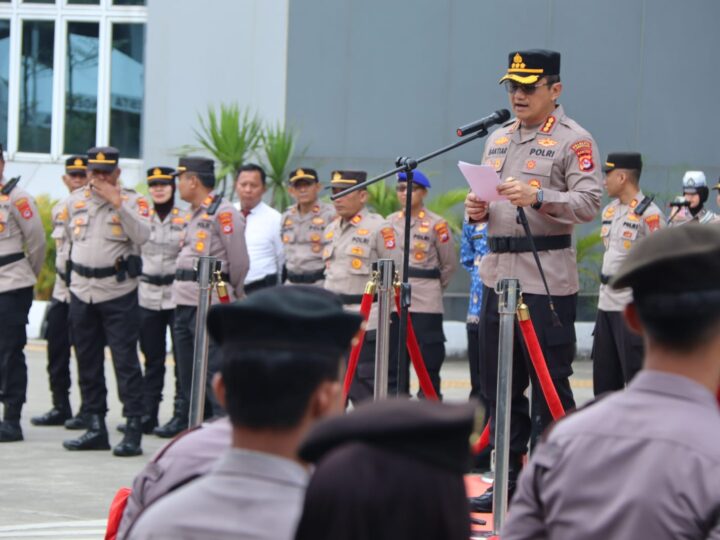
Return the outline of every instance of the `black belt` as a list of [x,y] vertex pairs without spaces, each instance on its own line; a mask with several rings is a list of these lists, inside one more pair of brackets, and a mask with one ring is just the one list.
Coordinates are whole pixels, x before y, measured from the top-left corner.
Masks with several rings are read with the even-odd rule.
[[153,275],[141,274],[140,281],[148,283],[154,285],[159,286],[163,286],[170,285],[174,282],[175,278],[175,274],[163,275]]
[[606,275],[602,273],[600,273],[600,280],[602,284],[607,285],[612,278],[612,276]]
[[277,273],[273,274],[267,275],[261,279],[245,284],[243,288],[246,294],[253,292],[260,289],[273,286],[278,284],[278,277]]
[[[364,295],[360,294],[356,295],[344,294],[338,294],[341,300],[344,305],[361,304]],[[373,297],[373,302],[377,301],[377,296],[376,293]]]
[[408,277],[413,278],[439,279],[440,279],[441,273],[439,268],[426,269],[414,267],[408,267]]
[[[491,237],[487,238],[489,250],[495,253],[512,253],[529,252],[533,250],[527,237]],[[564,249],[572,246],[572,239],[571,235],[558,235],[556,236],[533,236],[533,238],[537,251],[544,251]]]
[[56,269],[57,276],[64,282],[67,283],[67,274],[62,272],[61,271]]
[[[179,281],[197,281],[197,273],[195,270],[185,269],[177,269],[174,278]],[[230,276],[226,272],[221,274],[222,279],[226,282],[230,280]]]
[[304,273],[297,273],[287,272],[287,280],[292,283],[299,284],[311,284],[324,279],[325,276],[323,268],[314,272]]
[[19,261],[25,257],[24,253],[21,252],[0,256],[0,267]]
[[114,276],[119,273],[120,269],[115,266],[98,268],[92,268],[76,263],[72,263],[72,270],[83,277],[90,278],[105,278]]

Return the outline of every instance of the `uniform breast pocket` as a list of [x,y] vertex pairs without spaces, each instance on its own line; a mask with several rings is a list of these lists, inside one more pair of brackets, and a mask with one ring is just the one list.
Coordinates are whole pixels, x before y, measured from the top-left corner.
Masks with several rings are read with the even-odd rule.
[[88,224],[89,222],[88,215],[84,213],[76,216],[72,218],[71,226],[72,232],[72,237],[73,241],[80,241],[85,239],[87,235]]
[[0,211],[0,238],[7,238],[9,235],[9,227],[8,220],[9,212],[5,208]]
[[430,244],[428,241],[420,240],[414,240],[412,245],[411,258],[411,262],[414,262],[416,264],[421,264],[426,261],[428,256],[428,252],[430,248]]
[[104,238],[107,240],[123,242],[128,240],[128,237],[122,225],[117,218],[111,218],[105,225],[105,229]]
[[358,245],[352,245],[348,247],[346,254],[349,256],[349,266],[348,271],[350,274],[361,275],[368,275],[370,272],[370,257],[369,248]]
[[504,155],[501,156],[497,155],[491,155],[486,158],[484,164],[485,164],[494,168],[496,172],[500,173],[503,168],[506,156]]
[[532,157],[526,160],[522,168],[522,172],[530,184],[536,187],[545,186],[549,185],[549,180],[552,172],[553,160],[549,159],[542,159]]
[[632,228],[624,226],[621,231],[621,240],[626,241],[634,242],[637,238],[638,234],[638,228]]
[[286,244],[290,244],[294,243],[295,239],[295,235],[293,229],[286,229],[282,231],[281,238],[283,243]]

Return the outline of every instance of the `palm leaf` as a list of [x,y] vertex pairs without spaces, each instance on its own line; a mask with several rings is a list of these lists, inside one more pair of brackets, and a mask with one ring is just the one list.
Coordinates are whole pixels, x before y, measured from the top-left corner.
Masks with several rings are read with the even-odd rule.
[[384,180],[367,187],[368,196],[367,205],[377,213],[385,217],[396,211],[400,210],[400,203],[394,190],[386,184]]
[[290,164],[295,154],[297,134],[292,128],[287,128],[279,123],[266,127],[262,135],[263,152],[264,156],[263,165],[266,170],[272,192],[272,205],[280,212],[284,211],[291,202],[287,187],[286,180],[289,174]]

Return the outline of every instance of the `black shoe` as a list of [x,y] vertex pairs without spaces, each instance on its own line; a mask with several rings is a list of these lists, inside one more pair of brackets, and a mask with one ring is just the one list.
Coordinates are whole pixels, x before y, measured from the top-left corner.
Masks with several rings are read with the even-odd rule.
[[[493,486],[490,486],[481,496],[471,497],[468,500],[471,512],[480,513],[492,513],[493,509]],[[510,503],[516,488],[516,482],[511,480],[508,484],[508,503]]]
[[10,442],[21,441],[24,439],[19,420],[6,420],[0,424],[0,443],[5,442]]
[[37,426],[60,426],[64,425],[65,421],[70,419],[72,416],[70,409],[61,409],[54,406],[51,410],[39,416],[31,417],[31,424]]
[[75,439],[67,440],[63,442],[63,446],[68,450],[74,451],[95,450],[109,450],[110,446],[108,438],[108,434],[103,416],[95,414],[85,416],[89,426],[86,433]]
[[69,430],[88,430],[89,426],[88,415],[84,413],[80,412],[75,416],[65,421],[64,424],[65,428]]
[[113,448],[113,453],[115,456],[124,457],[137,456],[143,453],[141,446],[143,423],[141,417],[128,417],[127,420],[125,434],[121,442]]
[[[157,417],[152,417],[148,415],[144,415],[141,417],[142,423],[142,433],[146,435],[153,434],[154,429],[159,425]],[[126,424],[119,424],[116,429],[121,433],[126,433]]]
[[161,438],[172,438],[188,428],[187,420],[184,420],[177,416],[173,416],[169,422],[162,426],[154,429],[152,433]]

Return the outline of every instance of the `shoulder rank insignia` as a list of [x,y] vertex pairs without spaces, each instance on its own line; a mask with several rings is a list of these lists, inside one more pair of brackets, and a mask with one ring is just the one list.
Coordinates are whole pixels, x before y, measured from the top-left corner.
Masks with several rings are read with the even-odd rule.
[[556,122],[556,118],[552,115],[550,115],[546,120],[542,126],[539,131],[542,133],[547,134],[551,133],[553,130]]

